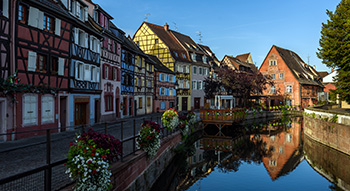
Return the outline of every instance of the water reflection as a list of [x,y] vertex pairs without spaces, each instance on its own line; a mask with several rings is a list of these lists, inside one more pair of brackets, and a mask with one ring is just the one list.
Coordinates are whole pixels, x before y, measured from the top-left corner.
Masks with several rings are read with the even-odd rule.
[[[281,119],[262,122],[252,121],[244,125],[222,129],[222,133],[218,133],[218,129],[209,127],[205,129],[204,136],[198,140],[194,141],[182,154],[175,159],[172,167],[168,169],[157,183],[153,186],[152,190],[193,190],[191,187],[196,187],[194,190],[200,190],[202,183],[207,181],[213,172],[216,172],[215,176],[219,176],[218,180],[224,179],[222,174],[226,174],[239,173],[240,168],[250,165],[257,169],[252,169],[250,173],[257,173],[264,174],[259,170],[259,166],[263,166],[270,178],[270,181],[265,180],[267,187],[272,185],[276,187],[270,190],[280,190],[289,186],[284,183],[286,179],[279,181],[280,177],[286,177],[299,166],[302,166],[303,176],[318,176],[309,180],[318,180],[316,188],[322,188],[328,190],[341,190],[337,185],[341,181],[343,190],[349,189],[349,183],[344,180],[350,180],[350,157],[344,154],[343,159],[339,154],[335,157],[342,158],[333,162],[329,163],[329,158],[325,157],[327,147],[322,150],[317,147],[308,140],[306,140],[304,150],[307,155],[308,162],[313,164],[319,168],[331,173],[330,177],[342,177],[340,178],[328,178],[329,182],[318,174],[308,165],[300,165],[304,158],[303,149],[302,118],[296,118],[292,119],[284,118]],[[341,162],[347,166],[340,174],[332,171],[342,170],[339,165],[335,170],[334,165]],[[322,167],[325,164],[332,164],[333,170]],[[235,177],[236,185],[243,181],[241,177]],[[313,189],[316,187],[306,187],[300,187],[305,190]],[[211,182],[212,188],[210,189],[215,189],[216,182]],[[174,174],[173,179],[166,175],[171,174]],[[289,180],[291,185],[295,184],[293,180]],[[320,173],[327,178],[326,173]],[[276,186],[281,182],[280,188]],[[335,156],[332,150],[331,155]],[[301,177],[307,179],[310,177]],[[234,180],[226,180],[229,182]]]

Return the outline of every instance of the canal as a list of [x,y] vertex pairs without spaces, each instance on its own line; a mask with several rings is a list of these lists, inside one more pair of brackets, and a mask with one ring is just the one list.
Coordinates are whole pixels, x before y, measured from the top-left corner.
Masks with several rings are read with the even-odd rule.
[[199,132],[192,137],[183,145],[176,149],[177,155],[171,163],[153,186],[151,190],[186,190],[190,191],[211,190],[289,190],[350,190],[350,156],[344,154],[314,141],[303,134],[303,119],[300,117],[290,118],[274,119],[267,121],[250,121],[246,124],[237,125],[224,129],[219,133],[217,128],[208,126],[203,132]]

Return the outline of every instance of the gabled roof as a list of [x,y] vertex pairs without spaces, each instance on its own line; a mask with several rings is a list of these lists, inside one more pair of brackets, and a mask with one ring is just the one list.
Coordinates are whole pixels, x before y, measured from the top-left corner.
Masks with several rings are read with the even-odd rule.
[[315,69],[304,62],[295,52],[282,48],[273,45],[276,49],[279,54],[288,67],[300,84],[309,85],[314,85],[323,86],[321,82],[321,78],[320,76]]
[[257,71],[257,67],[256,69],[255,65],[242,61],[239,59],[235,57],[227,55],[225,55],[222,61],[223,64],[224,61],[226,57],[227,59],[230,63],[235,69],[239,70],[239,66],[243,66],[244,67],[249,68],[253,71]]
[[323,78],[329,74],[327,71],[322,71],[317,73],[319,74],[321,78]]
[[245,54],[238,55],[235,57],[244,62],[247,62],[248,57],[249,59],[250,53],[247,53]]
[[147,57],[147,53],[146,55],[134,42],[130,37],[129,35],[128,37],[126,37],[122,45],[130,51],[134,52],[133,53]]
[[162,63],[156,56],[152,55],[148,55],[149,58],[153,61],[154,61],[155,65],[154,64],[155,70],[155,71],[160,72],[171,74],[175,74],[176,73],[172,71],[164,65]]
[[200,48],[198,44],[197,44],[188,36],[181,33],[175,31],[169,30],[175,37],[178,41],[187,51],[196,53],[197,54],[205,54]]
[[174,52],[176,51],[178,55],[185,53],[186,55],[186,50],[182,47],[176,39],[171,33],[170,30],[166,30],[164,27],[146,22],[142,22],[144,23],[141,25],[146,24],[158,37],[169,49],[171,53],[173,58],[178,61],[189,62],[190,62],[189,58],[182,58],[182,56],[175,56]]

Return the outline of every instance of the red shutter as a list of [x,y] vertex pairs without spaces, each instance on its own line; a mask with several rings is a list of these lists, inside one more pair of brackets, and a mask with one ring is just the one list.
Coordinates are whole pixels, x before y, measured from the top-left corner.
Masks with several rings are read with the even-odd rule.
[[108,38],[105,38],[104,41],[104,48],[107,49],[108,49]]
[[105,73],[105,64],[103,64],[102,67],[103,67],[102,74],[102,78],[105,79],[106,78]]
[[115,53],[115,43],[113,39],[112,42],[112,52]]
[[103,27],[104,25],[104,16],[101,12],[100,14],[100,23]]
[[110,76],[109,74],[109,80],[113,80],[113,74],[114,76],[113,71],[113,67],[109,67],[109,72]]
[[117,81],[121,81],[121,77],[120,68],[117,68]]

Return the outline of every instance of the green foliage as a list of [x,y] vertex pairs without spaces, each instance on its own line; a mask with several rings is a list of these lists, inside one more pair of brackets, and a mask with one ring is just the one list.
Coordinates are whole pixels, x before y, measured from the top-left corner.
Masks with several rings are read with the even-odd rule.
[[312,113],[311,116],[313,118],[315,118],[315,113]]
[[322,24],[321,38],[319,41],[320,47],[318,50],[317,55],[322,61],[325,64],[329,67],[335,68],[338,72],[338,76],[336,78],[336,89],[335,93],[340,94],[341,99],[350,102],[350,88],[348,88],[350,85],[350,46],[349,42],[350,34],[350,0],[342,0],[338,5],[334,12],[327,10],[326,12],[330,19],[325,23]]
[[337,115],[333,115],[333,116],[330,120],[330,122],[337,123],[338,120],[338,116]]

